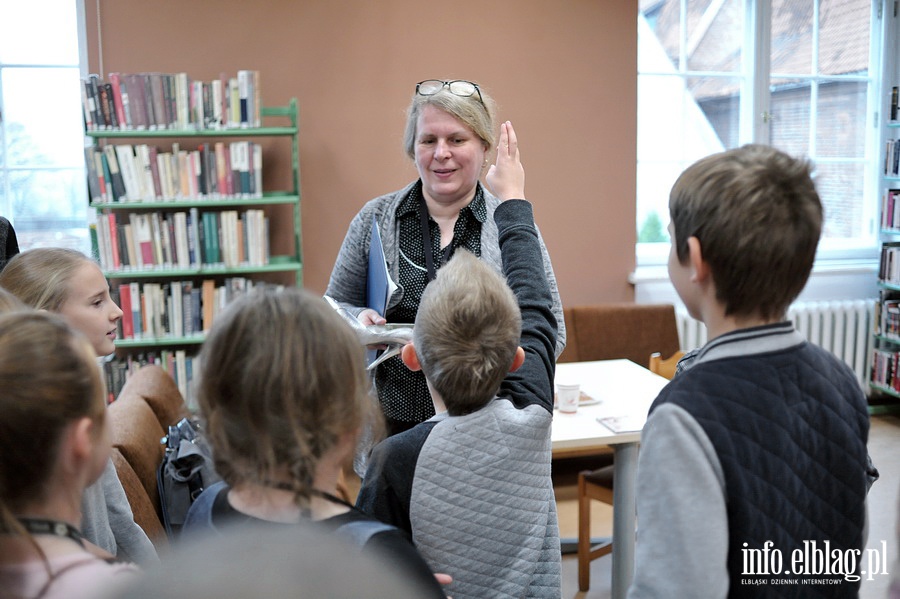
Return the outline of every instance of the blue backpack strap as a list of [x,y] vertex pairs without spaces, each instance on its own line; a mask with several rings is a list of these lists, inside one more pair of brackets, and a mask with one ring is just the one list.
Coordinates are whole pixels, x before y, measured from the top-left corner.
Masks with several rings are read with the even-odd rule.
[[221,490],[226,487],[226,483],[220,480],[206,488],[197,497],[191,505],[186,515],[182,531],[189,529],[193,531],[200,529],[212,531],[217,529],[212,520],[212,511],[215,500]]
[[336,528],[335,533],[339,536],[344,538],[350,541],[359,548],[363,547],[373,535],[383,532],[397,529],[394,526],[374,520],[359,520],[346,523]]

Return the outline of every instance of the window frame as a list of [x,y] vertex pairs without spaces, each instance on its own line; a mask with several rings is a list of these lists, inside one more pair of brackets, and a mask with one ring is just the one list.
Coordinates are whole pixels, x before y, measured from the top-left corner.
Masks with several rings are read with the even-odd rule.
[[[23,217],[14,211],[11,185],[16,173],[69,173],[74,181],[85,181],[85,170],[83,159],[64,164],[15,164],[11,147],[12,138],[9,128],[10,121],[4,117],[3,92],[3,72],[19,69],[39,70],[44,69],[61,69],[77,71],[77,77],[79,81],[86,76],[88,55],[86,17],[84,0],[74,0],[75,19],[77,47],[77,55],[72,62],[16,62],[0,63],[0,142],[4,158],[0,164],[0,213],[11,221],[16,231],[19,248],[23,251],[30,248],[29,233],[16,221]],[[85,202],[84,221],[77,215],[67,219],[65,217],[58,219],[60,224],[67,220],[77,226],[67,228],[81,229],[84,224],[84,236],[77,248],[86,252],[90,251],[89,225],[91,220],[91,213]],[[50,229],[37,229],[34,231],[49,234],[55,233]],[[81,143],[85,147],[91,143],[88,137],[84,136]],[[72,246],[72,240],[63,244]],[[37,242],[40,246],[46,242]],[[50,205],[57,206],[55,201]],[[70,205],[66,204],[67,212]],[[56,231],[57,236],[62,231]]]
[[[860,269],[873,270],[877,267],[880,243],[878,232],[878,201],[881,185],[877,168],[882,136],[881,118],[887,108],[883,81],[885,49],[892,38],[884,17],[885,1],[875,0],[871,5],[871,27],[869,41],[869,71],[866,76],[840,75],[820,77],[817,66],[814,75],[803,75],[815,88],[820,79],[864,82],[868,83],[865,154],[869,167],[866,171],[862,204],[869,227],[868,242],[854,242],[842,243],[836,239],[820,245],[813,272],[839,272],[858,273]],[[744,0],[744,27],[738,133],[739,143],[770,143],[768,120],[771,110],[770,75],[772,3],[764,0]],[[669,251],[669,242],[645,243],[635,241],[635,271],[629,279],[635,284],[666,278],[665,267]],[[682,68],[688,62],[682,55],[677,76],[683,79],[711,74]],[[818,40],[818,1],[814,11],[814,26],[817,32],[813,40]],[[815,138],[815,120],[809,136]],[[681,32],[685,34],[683,9]],[[817,158],[820,163],[828,163],[828,158]],[[682,53],[686,45],[682,39]]]

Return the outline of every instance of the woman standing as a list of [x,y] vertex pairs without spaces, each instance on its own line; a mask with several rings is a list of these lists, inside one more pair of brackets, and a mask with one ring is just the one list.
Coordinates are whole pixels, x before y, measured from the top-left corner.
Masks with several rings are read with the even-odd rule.
[[[369,201],[352,221],[336,261],[326,293],[345,307],[364,325],[414,322],[423,290],[458,247],[468,250],[502,272],[497,228],[492,214],[500,202],[479,182],[496,142],[494,101],[476,83],[462,80],[426,80],[417,84],[408,112],[404,142],[407,154],[414,162],[420,178],[402,189]],[[401,432],[435,415],[423,374],[408,370],[397,356],[378,365],[375,374],[375,382],[389,435]],[[380,314],[366,305],[368,266],[373,220],[379,230],[389,274],[398,287],[389,299],[384,314]],[[553,310],[559,324],[558,356],[565,345],[565,333],[561,303],[549,255],[541,240],[544,267],[554,300]]]

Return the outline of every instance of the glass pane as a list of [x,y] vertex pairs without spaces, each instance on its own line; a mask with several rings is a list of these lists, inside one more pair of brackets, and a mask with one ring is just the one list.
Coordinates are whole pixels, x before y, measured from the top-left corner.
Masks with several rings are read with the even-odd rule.
[[742,42],[744,23],[744,0],[685,0],[684,16],[686,21],[684,38],[682,33],[680,0],[663,0],[659,2],[641,1],[641,13],[651,35],[653,43],[659,47],[662,55],[668,58],[669,68],[679,69],[682,45],[687,62],[683,69],[734,73],[741,71]]
[[812,56],[814,0],[774,0],[772,4],[771,47],[771,73],[791,74],[813,74]]
[[771,101],[770,140],[772,145],[792,155],[809,155],[811,91],[809,81],[800,79],[788,81],[782,80],[781,85],[771,87]]
[[0,22],[0,63],[11,64],[49,64],[78,66],[78,56],[76,2],[70,0],[0,0],[0,15],[4,15]]
[[694,71],[711,71],[729,73],[740,73],[742,66],[742,44],[744,24],[744,9],[742,0],[711,1],[707,0],[688,0],[687,5],[687,38],[685,42],[688,69]]
[[61,170],[9,170],[10,198],[13,223],[21,250],[43,246],[57,246],[70,247],[86,252],[90,251],[87,224],[87,196],[83,169]]
[[[680,0],[663,0],[658,2],[651,0],[641,0],[639,20],[639,72],[658,71],[664,72],[678,69],[679,62],[681,29],[680,24]],[[658,57],[660,64],[651,64],[641,65],[640,54],[652,51],[653,55]]]
[[698,159],[734,146],[738,143],[739,105],[739,86],[737,78],[685,78],[676,76],[638,75],[637,201],[636,213],[639,242],[663,241],[654,235],[659,221],[664,229],[668,226],[668,196],[672,185],[682,170]]
[[8,166],[35,166],[39,167],[78,166],[83,164],[83,118],[81,109],[79,72],[77,68],[8,68],[2,70],[2,82],[4,114],[10,158]]
[[816,185],[825,210],[826,219],[822,237],[831,239],[842,238],[855,238],[860,236],[860,232],[868,229],[866,211],[862,205],[866,196],[864,191],[865,167],[863,163],[820,163],[816,164],[815,175]]
[[6,171],[0,168],[0,216],[5,216],[9,221],[14,221],[14,216],[10,207],[7,194],[6,193]]
[[826,82],[818,85],[816,131],[816,156],[852,158],[864,158],[866,154],[866,127],[867,85],[862,82]]
[[819,24],[819,73],[828,75],[841,74],[864,74],[868,73],[871,18],[871,0],[821,0]]

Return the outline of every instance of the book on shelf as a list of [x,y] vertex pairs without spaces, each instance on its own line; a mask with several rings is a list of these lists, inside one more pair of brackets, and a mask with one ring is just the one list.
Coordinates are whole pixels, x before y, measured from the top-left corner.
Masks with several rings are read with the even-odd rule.
[[165,268],[196,268],[203,264],[223,264],[229,267],[245,265],[260,266],[269,263],[268,220],[261,209],[250,209],[243,211],[201,212],[193,208],[188,211],[136,213],[124,214],[113,212],[97,215],[94,225],[97,239],[97,253],[101,266],[107,270],[116,271],[127,267],[140,269]]
[[112,201],[123,201],[127,199],[127,190],[125,186],[124,178],[120,170],[115,146],[107,145],[102,148],[104,162],[106,166],[104,170],[108,169],[112,190]]
[[893,122],[897,121],[898,115],[898,91],[900,91],[897,86],[891,87],[890,114],[890,120]]
[[134,324],[132,312],[131,293],[131,285],[128,283],[123,283],[118,286],[120,305],[120,309],[124,312],[121,320],[122,324],[122,337],[125,339],[134,339]]
[[108,144],[101,148],[90,147],[85,149],[89,193],[93,202],[162,201],[186,199],[262,198],[262,147],[257,143],[246,141],[236,141],[231,143],[200,144],[193,150],[182,149],[181,144],[175,143],[168,149],[160,149],[157,145],[141,144]]
[[214,319],[216,312],[216,292],[215,281],[211,279],[205,279],[201,284],[202,327],[204,333],[209,331]]
[[193,80],[185,72],[173,73],[150,72],[132,73],[110,72],[105,81],[96,74],[91,74],[83,80],[81,96],[85,127],[89,131],[116,130],[168,130],[255,128],[261,126],[260,73],[256,70],[238,70],[234,77],[223,73],[219,78],[207,81]]
[[104,104],[104,117],[108,124],[109,128],[116,130],[120,128],[120,123],[116,109],[116,101],[113,96],[113,89],[111,84],[108,82],[102,85],[101,90],[101,97]]
[[116,117],[118,128],[130,129],[130,119],[126,117],[125,107],[127,100],[127,92],[123,87],[120,74],[116,72],[108,74],[109,93],[113,103],[113,109]]
[[89,121],[91,126],[95,130],[99,130],[106,129],[106,124],[102,119],[99,103],[99,75],[91,74],[83,81],[85,92],[86,104],[83,109],[85,113],[86,125]]
[[90,92],[90,85],[88,79],[84,79],[80,87],[80,91],[82,104],[82,109],[84,125],[87,131],[95,130],[96,125],[95,125],[93,113],[93,104],[94,100]]
[[143,323],[142,314],[143,308],[140,290],[140,285],[137,281],[128,283],[130,289],[131,305],[131,315],[134,338],[139,339],[143,337]]
[[900,242],[883,242],[881,250],[879,269],[879,280],[891,284],[900,283]]
[[897,209],[897,203],[900,198],[900,189],[892,189],[885,189],[882,199],[881,224],[881,229],[896,229],[900,228],[900,210]]

